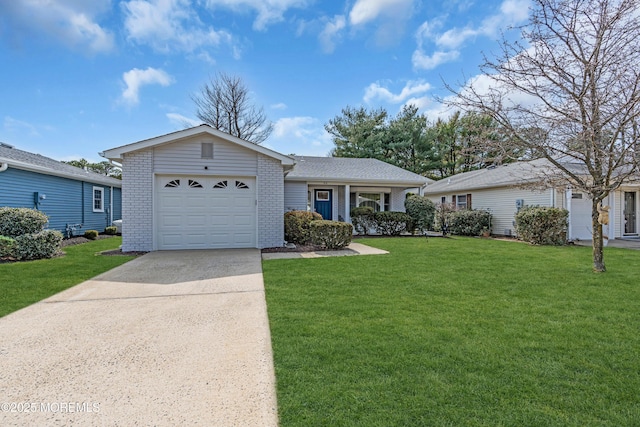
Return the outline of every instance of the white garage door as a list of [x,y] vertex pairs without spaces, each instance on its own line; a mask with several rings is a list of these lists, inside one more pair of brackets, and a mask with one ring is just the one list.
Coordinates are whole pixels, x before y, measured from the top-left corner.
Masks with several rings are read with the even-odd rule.
[[583,193],[573,193],[571,203],[571,218],[572,238],[575,239],[587,240],[592,239],[591,206],[593,202]]
[[156,212],[158,249],[199,249],[256,247],[256,205],[255,178],[236,177],[158,176],[156,180]]

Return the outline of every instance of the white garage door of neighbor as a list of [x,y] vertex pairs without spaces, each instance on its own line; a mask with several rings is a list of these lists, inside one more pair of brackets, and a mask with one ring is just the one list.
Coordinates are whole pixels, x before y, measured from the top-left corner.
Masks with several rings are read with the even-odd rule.
[[184,249],[247,248],[256,247],[256,203],[255,178],[238,177],[160,176],[156,178],[156,197],[157,245],[159,250]]
[[583,193],[573,193],[571,204],[571,219],[572,238],[575,239],[587,240],[592,239],[591,206],[591,200]]

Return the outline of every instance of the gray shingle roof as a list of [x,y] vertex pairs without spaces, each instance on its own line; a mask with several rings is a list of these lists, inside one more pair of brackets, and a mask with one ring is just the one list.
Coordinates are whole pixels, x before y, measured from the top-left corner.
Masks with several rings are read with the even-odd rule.
[[544,178],[545,174],[551,170],[551,164],[545,159],[538,159],[531,161],[508,164],[459,174],[448,177],[427,185],[424,191],[425,194],[434,194],[455,191],[461,191],[510,186],[538,181]]
[[430,179],[376,159],[366,158],[311,157],[305,156],[295,156],[296,163],[292,171],[287,175],[286,180],[297,181],[321,181],[341,183],[376,183],[382,185],[400,185],[421,186],[428,182],[433,182]]
[[0,163],[6,162],[11,167],[36,171],[46,174],[65,177],[78,180],[112,186],[121,187],[122,182],[117,179],[105,176],[60,162],[44,156],[17,149],[6,145],[0,145]]

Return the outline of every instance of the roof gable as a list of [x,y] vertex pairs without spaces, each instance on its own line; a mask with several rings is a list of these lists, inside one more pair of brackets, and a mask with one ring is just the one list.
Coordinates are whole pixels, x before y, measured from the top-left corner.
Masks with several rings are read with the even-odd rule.
[[204,124],[198,126],[160,136],[105,150],[102,155],[108,159],[120,162],[123,160],[123,156],[128,153],[147,149],[167,144],[175,143],[195,136],[206,135],[210,135],[278,160],[284,165],[294,165],[294,159],[267,148],[250,142],[215,129],[208,125]]
[[14,168],[50,175],[57,176],[82,181],[118,187],[121,187],[121,181],[117,179],[86,170],[40,155],[17,149],[5,144],[0,145],[0,163],[5,163]]

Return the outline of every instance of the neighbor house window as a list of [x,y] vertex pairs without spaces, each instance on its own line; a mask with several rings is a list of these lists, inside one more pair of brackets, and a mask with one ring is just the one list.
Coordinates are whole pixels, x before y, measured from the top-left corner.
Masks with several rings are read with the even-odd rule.
[[446,196],[442,196],[441,199],[441,203],[444,204],[446,203]]
[[104,212],[104,189],[100,187],[93,187],[93,212]]
[[471,202],[471,194],[463,194],[461,195],[456,195],[452,196],[452,202],[458,210],[468,209],[472,209]]

